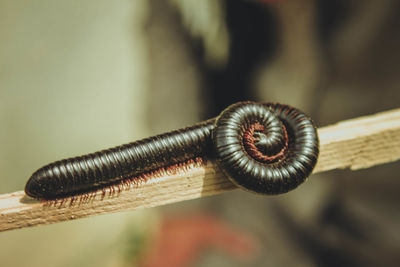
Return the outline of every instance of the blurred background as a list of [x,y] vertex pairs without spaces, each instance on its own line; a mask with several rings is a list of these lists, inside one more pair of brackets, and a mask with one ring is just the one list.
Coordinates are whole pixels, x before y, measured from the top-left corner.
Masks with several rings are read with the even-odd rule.
[[[22,1],[0,0],[0,194],[23,190],[25,182],[36,169],[49,162],[118,145],[191,124],[214,116],[231,103],[243,100],[271,102],[276,101],[293,105],[308,113],[320,127],[339,121],[400,107],[400,31],[400,2],[395,0],[366,1],[292,0],[214,0],[56,1]],[[0,266],[396,266],[400,260],[399,162],[357,171],[336,171],[315,175],[296,190],[282,196],[266,197],[257,196],[238,190],[220,195],[146,210],[106,215],[51,225],[0,233]]]

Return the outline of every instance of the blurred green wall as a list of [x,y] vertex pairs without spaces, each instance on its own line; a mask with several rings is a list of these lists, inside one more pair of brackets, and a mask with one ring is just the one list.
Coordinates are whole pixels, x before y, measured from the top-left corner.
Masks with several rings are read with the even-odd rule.
[[[45,164],[63,158],[87,153],[132,141],[147,134],[143,114],[146,103],[146,49],[142,28],[146,13],[146,1],[22,1],[0,0],[0,194],[22,190],[26,181],[35,170]],[[92,218],[50,226],[0,233],[0,266],[106,266],[115,264],[112,253],[117,237],[133,213]],[[144,213],[135,213],[135,220]]]

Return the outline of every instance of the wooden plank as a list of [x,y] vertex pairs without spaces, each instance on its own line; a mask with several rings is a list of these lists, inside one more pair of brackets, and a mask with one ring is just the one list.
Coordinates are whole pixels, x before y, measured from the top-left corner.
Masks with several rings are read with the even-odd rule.
[[[218,169],[212,161],[205,163],[193,163],[186,166],[186,170],[171,171],[158,177],[142,183],[133,188],[126,188],[120,191],[117,187],[107,188],[106,192],[98,191],[91,194],[57,201],[40,202],[26,196],[23,191],[0,195],[0,231],[59,222],[90,216],[142,208],[148,208],[217,194],[232,190],[236,188]],[[320,156],[314,173],[336,169],[348,168],[355,170],[394,161],[400,159],[400,109],[390,111],[342,122],[318,129],[320,140]]]

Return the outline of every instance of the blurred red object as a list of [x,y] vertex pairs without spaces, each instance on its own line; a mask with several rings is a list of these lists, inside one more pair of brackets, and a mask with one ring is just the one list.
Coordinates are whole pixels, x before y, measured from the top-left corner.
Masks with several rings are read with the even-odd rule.
[[226,223],[214,217],[207,215],[191,215],[187,216],[178,216],[164,219],[162,223],[159,236],[150,245],[150,249],[142,262],[139,266],[153,267],[164,266],[173,266],[178,267],[191,265],[200,255],[206,249],[213,248],[224,251],[234,258],[241,260],[249,259],[257,253],[259,243],[255,237],[232,227]]

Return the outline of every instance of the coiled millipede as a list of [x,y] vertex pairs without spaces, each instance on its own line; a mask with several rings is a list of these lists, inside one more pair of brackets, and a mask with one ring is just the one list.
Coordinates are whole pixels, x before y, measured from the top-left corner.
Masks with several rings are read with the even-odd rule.
[[200,157],[215,159],[222,170],[231,181],[238,186],[252,192],[263,194],[278,194],[287,192],[297,187],[310,175],[317,161],[319,150],[319,142],[316,128],[312,120],[302,112],[297,109],[287,105],[266,103],[240,102],[227,107],[217,118],[208,120],[189,127],[145,139],[124,145],[78,157],[66,159],[49,164],[36,171],[27,182],[25,189],[26,194],[34,198],[47,199],[61,198],[87,192],[132,178],[147,172]]

